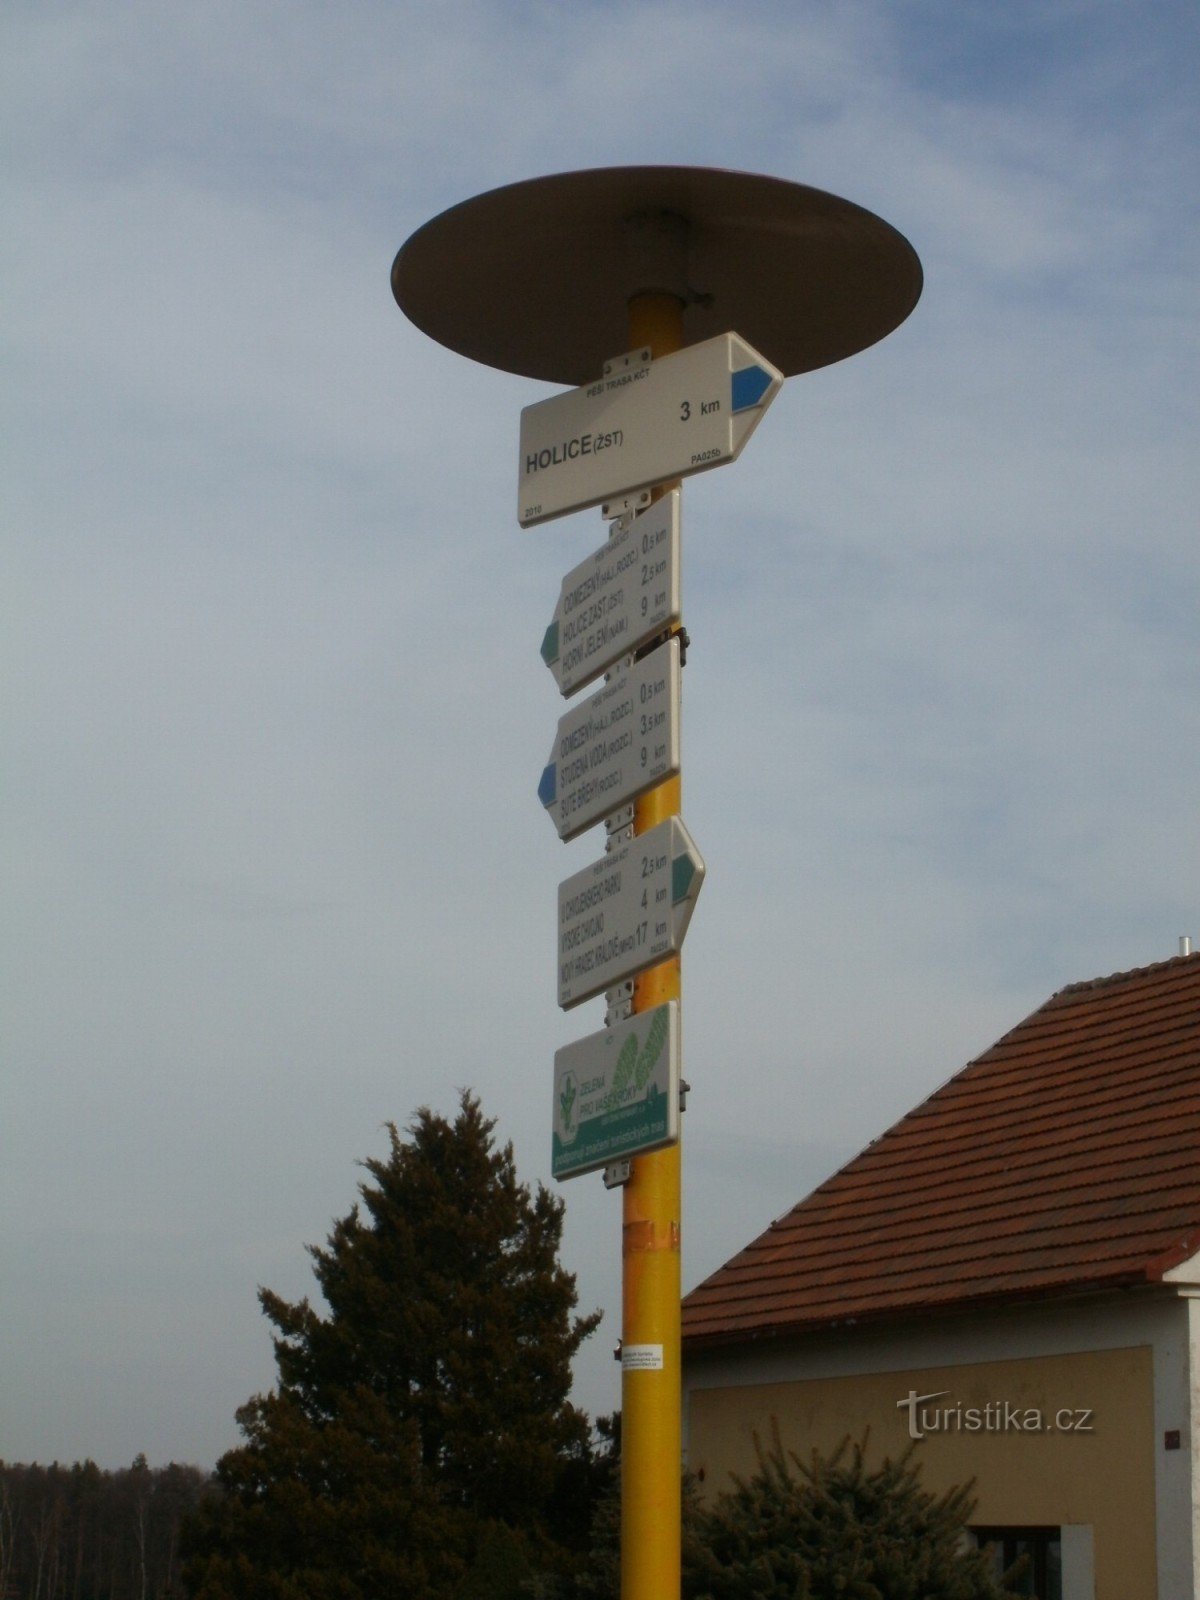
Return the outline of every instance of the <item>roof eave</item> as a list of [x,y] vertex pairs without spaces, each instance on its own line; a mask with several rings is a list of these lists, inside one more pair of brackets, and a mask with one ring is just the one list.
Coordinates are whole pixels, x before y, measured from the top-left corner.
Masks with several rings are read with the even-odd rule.
[[[1036,1289],[885,1308],[851,1315],[803,1319],[711,1333],[682,1334],[683,1356],[739,1346],[772,1344],[820,1334],[922,1320],[932,1316],[968,1314],[987,1309],[1093,1298],[1107,1292],[1175,1287],[1162,1281],[1163,1272],[1178,1263],[1174,1250],[1169,1258],[1159,1258],[1140,1269]],[[1178,1259],[1187,1259],[1189,1252],[1185,1251]],[[1153,1270],[1162,1260],[1162,1270]]]
[[1200,1248],[1200,1228],[1196,1228],[1184,1235],[1171,1247],[1147,1263],[1146,1268],[1146,1275],[1149,1280],[1161,1281],[1174,1269],[1179,1267],[1196,1255]]

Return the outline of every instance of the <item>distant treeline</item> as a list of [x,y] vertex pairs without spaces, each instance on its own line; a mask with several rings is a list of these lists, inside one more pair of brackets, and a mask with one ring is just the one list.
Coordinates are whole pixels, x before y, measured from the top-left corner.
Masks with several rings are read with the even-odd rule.
[[179,1570],[179,1530],[184,1517],[194,1509],[212,1479],[195,1466],[173,1464],[152,1470],[140,1454],[128,1469],[103,1470],[90,1460],[68,1466],[0,1463],[0,1600],[177,1600],[183,1593]]

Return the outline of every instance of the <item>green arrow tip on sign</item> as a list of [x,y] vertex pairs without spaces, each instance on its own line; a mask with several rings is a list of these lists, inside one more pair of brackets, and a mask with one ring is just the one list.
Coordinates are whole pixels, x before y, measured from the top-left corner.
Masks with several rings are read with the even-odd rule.
[[540,649],[541,657],[548,666],[558,659],[559,653],[559,625],[557,619],[547,627]]
[[689,855],[684,854],[675,858],[672,862],[672,903],[677,904],[686,898],[696,870],[695,863]]

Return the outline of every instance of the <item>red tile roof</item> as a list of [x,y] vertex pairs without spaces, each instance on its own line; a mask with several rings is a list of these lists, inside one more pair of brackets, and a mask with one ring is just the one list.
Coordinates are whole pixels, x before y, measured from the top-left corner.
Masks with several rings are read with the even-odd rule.
[[1062,990],[918,1106],[687,1296],[683,1308],[684,1347],[765,1338],[839,1323],[1152,1282],[1200,1248],[1200,952]]

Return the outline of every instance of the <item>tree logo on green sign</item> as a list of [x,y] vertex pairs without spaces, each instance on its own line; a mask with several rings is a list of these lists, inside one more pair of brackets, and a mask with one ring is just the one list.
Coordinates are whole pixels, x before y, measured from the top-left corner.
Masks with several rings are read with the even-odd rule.
[[577,1089],[573,1072],[569,1072],[565,1074],[559,1094],[559,1102],[562,1118],[564,1139],[572,1139],[576,1130],[572,1125],[574,1108],[577,1097]]
[[640,1052],[635,1032],[629,1035],[621,1049],[613,1077],[612,1087],[605,1098],[605,1109],[613,1109],[620,1103],[631,1084],[639,1091],[644,1089],[663,1049],[668,1035],[668,1019],[666,1007],[659,1007],[655,1011]]

